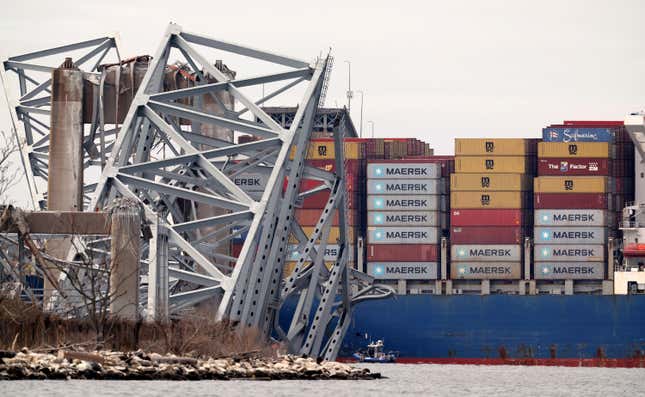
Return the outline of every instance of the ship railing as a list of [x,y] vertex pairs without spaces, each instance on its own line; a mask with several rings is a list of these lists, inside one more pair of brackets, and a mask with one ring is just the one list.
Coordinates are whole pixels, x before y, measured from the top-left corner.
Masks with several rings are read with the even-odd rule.
[[625,229],[638,228],[645,227],[645,224],[641,224],[640,222],[636,221],[621,221],[620,226],[621,229]]

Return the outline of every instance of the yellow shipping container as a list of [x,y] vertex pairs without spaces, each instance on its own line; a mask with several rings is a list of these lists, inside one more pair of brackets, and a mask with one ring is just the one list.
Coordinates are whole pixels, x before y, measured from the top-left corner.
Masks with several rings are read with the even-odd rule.
[[456,209],[514,209],[523,208],[524,201],[527,200],[528,194],[523,192],[460,192],[456,193],[451,193],[450,202],[451,200],[451,208]]
[[475,173],[454,173],[449,177],[451,178],[450,191],[526,191],[531,190],[532,184],[532,177],[525,174],[497,174]]
[[510,156],[457,156],[455,159],[455,173],[511,173],[530,174],[536,162],[532,162],[530,157]]
[[[340,232],[340,227],[331,227],[327,242],[330,244],[336,244],[339,238]],[[348,228],[349,240],[348,244],[353,244],[354,240],[354,228],[350,227]],[[303,231],[309,236],[313,234],[315,227],[302,227]],[[289,244],[298,244],[298,242],[294,236],[292,235],[289,240]]]
[[455,155],[460,156],[464,155],[469,156],[485,156],[489,155],[502,156],[525,156],[530,154],[529,141],[525,139],[515,138],[502,138],[488,139],[466,138],[457,138],[455,141]]
[[[309,145],[306,156],[306,159],[313,160],[331,160],[335,159],[335,144],[333,140],[312,140]],[[364,157],[362,148],[364,143],[360,142],[344,142],[344,153],[345,159],[360,159]],[[296,152],[296,147],[293,146],[290,155],[290,159],[293,159]]]
[[605,193],[610,191],[609,180],[607,177],[597,176],[582,176],[574,177],[568,176],[564,177],[554,176],[546,176],[544,177],[539,177],[534,179],[534,191],[540,193]]
[[538,145],[538,157],[549,158],[609,158],[613,157],[613,146],[606,142],[571,142],[567,143],[561,142],[540,142]]

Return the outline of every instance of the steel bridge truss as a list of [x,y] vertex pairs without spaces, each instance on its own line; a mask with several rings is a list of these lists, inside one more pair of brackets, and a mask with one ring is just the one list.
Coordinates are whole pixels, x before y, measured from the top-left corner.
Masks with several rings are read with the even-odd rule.
[[[353,306],[363,300],[385,297],[393,293],[389,288],[372,285],[372,278],[349,267],[350,250],[346,213],[342,135],[335,134],[336,166],[334,173],[307,166],[304,161],[321,92],[325,89],[329,56],[311,63],[186,32],[178,25],[170,24],[150,64],[121,127],[116,129],[111,149],[98,180],[87,185],[92,192],[89,210],[104,209],[117,197],[127,197],[137,200],[144,210],[145,221],[151,231],[142,256],[143,288],[147,290],[147,314],[149,318],[162,319],[205,301],[217,303],[216,319],[233,321],[240,330],[253,328],[286,342],[289,351],[332,359],[336,357],[343,337],[349,325]],[[22,146],[23,162],[33,174],[27,178],[31,187],[36,175],[43,176],[44,163],[31,154],[39,147],[29,133],[34,123],[29,117],[31,91],[23,90],[24,65],[20,63],[38,52],[5,61],[5,68],[21,75],[21,99],[17,109],[23,124],[27,144]],[[201,52],[203,47],[268,62],[287,70],[271,74],[237,79],[215,67]],[[306,86],[293,122],[285,129],[260,108],[262,103],[302,84]],[[171,52],[178,50],[197,77],[194,86],[164,92],[163,77]],[[309,235],[295,219],[294,212],[303,198],[324,190],[330,191],[329,198],[313,231]],[[201,97],[208,95],[219,101],[216,93],[229,93],[243,108],[214,114],[199,106]],[[211,125],[254,136],[256,141],[238,144],[200,133],[200,125]],[[264,173],[269,177],[263,192],[250,192],[235,184],[234,178],[246,172]],[[325,266],[324,254],[335,215],[339,226],[338,255],[330,269]],[[99,39],[47,51],[49,56],[72,49],[99,44],[92,52],[114,49],[114,39]],[[265,96],[255,99],[242,92],[244,88],[277,82],[285,85]],[[244,243],[238,256],[217,250],[244,234]],[[278,323],[284,303],[295,306],[286,330]],[[301,192],[300,181],[306,178],[320,181],[321,186]],[[217,216],[200,217],[199,207],[217,209]],[[291,274],[283,274],[286,259],[297,262]],[[299,245],[295,258],[288,253],[288,244]],[[43,200],[32,192],[36,204]],[[46,125],[38,125],[47,136]]]

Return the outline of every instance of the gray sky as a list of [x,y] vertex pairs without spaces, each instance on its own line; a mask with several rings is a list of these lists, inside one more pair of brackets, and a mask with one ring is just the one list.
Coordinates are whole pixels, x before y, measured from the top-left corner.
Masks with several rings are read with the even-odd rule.
[[[645,1],[639,1],[376,1],[216,1],[202,2],[117,0],[105,1],[40,1],[23,0],[4,4],[0,28],[0,57],[8,56],[99,36],[109,32],[120,32],[123,57],[154,52],[169,21],[174,21],[191,31],[309,60],[331,47],[336,60],[326,106],[346,104],[347,60],[352,61],[352,89],[365,91],[364,133],[369,134],[367,120],[374,120],[376,137],[415,137],[427,141],[441,154],[452,154],[454,137],[538,137],[544,125],[568,119],[622,119],[627,112],[645,109]],[[7,107],[2,96],[0,100],[0,129],[9,130]],[[357,94],[352,104],[352,115],[358,129],[360,100]]]

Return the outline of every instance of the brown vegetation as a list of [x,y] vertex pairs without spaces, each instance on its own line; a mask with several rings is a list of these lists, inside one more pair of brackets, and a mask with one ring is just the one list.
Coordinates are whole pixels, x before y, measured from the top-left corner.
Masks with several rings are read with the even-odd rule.
[[254,331],[239,334],[228,323],[211,320],[212,313],[199,313],[165,323],[154,323],[139,321],[129,321],[118,319],[109,319],[104,323],[103,338],[98,340],[94,325],[90,319],[64,319],[52,314],[45,313],[38,307],[15,299],[0,295],[0,349],[16,350],[25,347],[37,351],[46,351],[63,348],[90,350],[112,350],[125,351],[142,349],[148,352],[208,357],[217,357],[232,356],[253,352],[266,356],[273,355],[276,351]]

